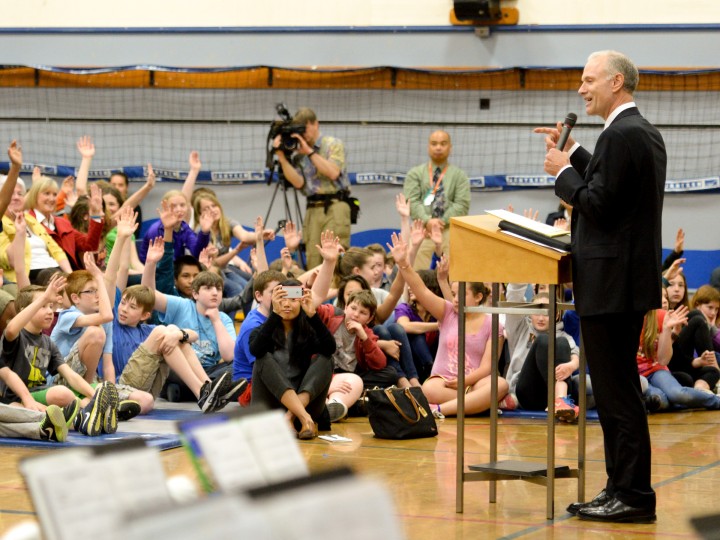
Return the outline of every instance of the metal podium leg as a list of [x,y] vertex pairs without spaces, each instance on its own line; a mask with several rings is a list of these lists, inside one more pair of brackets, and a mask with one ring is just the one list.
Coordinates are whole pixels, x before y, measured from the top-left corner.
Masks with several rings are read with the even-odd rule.
[[585,502],[585,482],[586,460],[586,433],[587,391],[586,366],[586,360],[584,348],[581,339],[580,351],[579,374],[579,403],[580,415],[578,425],[578,502]]
[[465,322],[466,318],[465,309],[465,305],[466,283],[462,281],[458,285],[458,373],[457,396],[457,433],[456,480],[456,513],[462,513],[464,504],[464,398],[465,376]]
[[548,342],[547,385],[548,406],[547,415],[547,461],[546,518],[550,520],[554,519],[554,492],[555,470],[555,420],[554,413],[555,391],[555,347],[557,320],[556,322],[557,308],[556,285],[552,283],[549,287],[549,302],[548,313],[549,319]]
[[[498,386],[499,368],[498,364],[499,348],[498,332],[499,330],[499,316],[496,312],[492,314],[491,337],[491,388],[490,443],[490,462],[493,463],[497,462],[497,448],[498,400]],[[497,498],[497,482],[491,479],[489,489],[489,503],[495,503]],[[492,283],[492,307],[497,307],[499,296],[499,283]]]

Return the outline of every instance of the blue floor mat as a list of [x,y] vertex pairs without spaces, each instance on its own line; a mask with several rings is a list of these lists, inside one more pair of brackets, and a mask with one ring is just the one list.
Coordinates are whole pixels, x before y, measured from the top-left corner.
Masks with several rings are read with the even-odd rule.
[[[502,410],[501,418],[514,418],[537,419],[547,419],[547,413],[544,411],[535,411],[519,410]],[[591,409],[586,411],[586,419],[590,421],[595,421],[599,420],[597,410]]]
[[161,451],[181,446],[180,436],[173,434],[143,433],[120,432],[110,435],[107,434],[94,437],[89,437],[73,432],[68,435],[67,441],[62,443],[39,440],[35,440],[11,438],[0,438],[0,446],[32,447],[33,448],[64,448],[82,446],[92,446],[108,444],[114,442],[136,438],[142,438],[148,446],[157,448]]
[[199,409],[195,410],[169,409],[154,409],[149,413],[138,418],[141,418],[151,420],[174,421],[185,421],[202,416],[203,414]]

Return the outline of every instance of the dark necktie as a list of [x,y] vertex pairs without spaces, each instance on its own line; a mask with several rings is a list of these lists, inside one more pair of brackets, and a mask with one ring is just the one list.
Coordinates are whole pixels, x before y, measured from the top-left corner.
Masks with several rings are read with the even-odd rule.
[[441,169],[438,167],[437,167],[434,172],[433,179],[433,189],[439,178],[441,173]]

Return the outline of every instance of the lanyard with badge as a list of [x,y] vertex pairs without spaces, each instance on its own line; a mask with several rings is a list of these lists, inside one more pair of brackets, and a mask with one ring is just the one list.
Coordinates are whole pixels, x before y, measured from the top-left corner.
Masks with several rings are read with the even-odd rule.
[[[433,188],[429,189],[423,200],[424,205],[427,206],[431,205],[435,199],[435,194],[439,187],[448,168],[447,164],[439,176]],[[432,168],[430,163],[428,163],[428,174],[429,178],[432,178]]]

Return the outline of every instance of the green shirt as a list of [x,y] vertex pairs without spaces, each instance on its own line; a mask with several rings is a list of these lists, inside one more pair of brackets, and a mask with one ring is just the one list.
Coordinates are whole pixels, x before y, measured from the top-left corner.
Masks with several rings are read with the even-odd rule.
[[[467,175],[459,168],[453,165],[449,165],[442,180],[445,199],[445,209],[442,218],[447,226],[451,217],[464,216],[468,214],[470,205],[470,185]],[[429,171],[428,162],[413,168],[407,173],[404,183],[404,194],[410,205],[411,220],[419,219],[426,223],[432,217],[431,206],[424,204],[424,199],[434,186],[431,185],[432,175]],[[430,163],[430,170],[434,170],[432,163]]]

